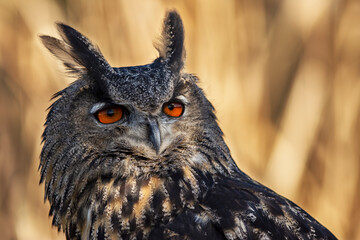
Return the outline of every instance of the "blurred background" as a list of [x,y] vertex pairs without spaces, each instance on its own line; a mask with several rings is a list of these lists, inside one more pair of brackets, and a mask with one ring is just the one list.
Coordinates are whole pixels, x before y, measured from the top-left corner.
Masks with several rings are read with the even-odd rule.
[[201,85],[216,108],[219,121],[233,156],[240,168],[254,178],[297,203],[327,227],[340,239],[360,239],[360,24],[360,0],[307,0],[295,1],[273,0],[184,0],[155,1],[39,0],[0,0],[0,239],[65,239],[64,235],[51,226],[51,220],[48,216],[49,205],[43,201],[43,185],[39,185],[38,165],[41,148],[41,134],[51,96],[73,81],[67,78],[60,63],[40,44],[38,34],[58,36],[54,25],[56,21],[64,22],[74,27],[98,44],[104,55],[113,66],[139,65],[149,63],[158,56],[152,44],[160,34],[163,17],[168,9],[176,8],[184,20],[187,55],[186,70],[199,76]]

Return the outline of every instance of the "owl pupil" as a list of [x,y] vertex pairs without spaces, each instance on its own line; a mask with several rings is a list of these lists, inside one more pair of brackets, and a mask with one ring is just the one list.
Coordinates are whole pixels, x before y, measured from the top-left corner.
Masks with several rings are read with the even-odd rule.
[[114,110],[112,109],[108,109],[107,111],[107,115],[110,116],[110,117],[114,115]]
[[171,110],[175,109],[174,108],[174,103],[173,105],[172,103],[168,105],[168,109]]

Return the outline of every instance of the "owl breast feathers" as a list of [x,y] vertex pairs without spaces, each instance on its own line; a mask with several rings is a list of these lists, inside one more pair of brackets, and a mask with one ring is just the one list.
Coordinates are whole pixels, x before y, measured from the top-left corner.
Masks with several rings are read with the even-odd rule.
[[41,181],[45,186],[45,197],[50,203],[50,215],[59,231],[64,231],[67,239],[336,239],[330,232],[307,213],[295,204],[253,180],[236,166],[223,139],[223,134],[217,123],[213,107],[197,84],[197,76],[183,72],[185,54],[183,25],[180,17],[174,10],[166,14],[160,43],[157,47],[160,56],[151,64],[139,66],[114,68],[110,66],[97,47],[75,29],[63,24],[57,24],[62,40],[47,36],[41,36],[42,43],[58,58],[62,61],[69,73],[78,79],[56,95],[46,120],[40,164]]

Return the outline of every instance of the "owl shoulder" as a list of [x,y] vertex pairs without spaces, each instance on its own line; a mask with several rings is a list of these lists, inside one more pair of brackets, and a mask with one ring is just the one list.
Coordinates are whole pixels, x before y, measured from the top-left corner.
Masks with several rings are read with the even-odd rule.
[[331,233],[306,212],[294,203],[253,180],[244,174],[240,173],[237,177],[222,178],[208,193],[204,199],[202,205],[206,207],[215,220],[213,223],[216,229],[220,229],[227,239],[337,239]]

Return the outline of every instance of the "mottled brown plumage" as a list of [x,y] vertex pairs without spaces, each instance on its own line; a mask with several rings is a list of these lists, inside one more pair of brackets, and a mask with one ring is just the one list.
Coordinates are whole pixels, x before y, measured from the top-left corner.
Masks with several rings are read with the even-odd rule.
[[[213,107],[198,86],[196,76],[183,72],[185,51],[182,21],[177,13],[172,11],[165,17],[161,43],[157,47],[160,56],[153,63],[143,66],[112,68],[99,51],[88,39],[72,28],[63,24],[58,24],[62,40],[47,36],[40,37],[45,46],[64,63],[70,73],[78,77],[74,83],[54,96],[56,100],[50,108],[43,137],[44,146],[41,155],[41,182],[45,182],[45,197],[51,204],[50,214],[53,218],[53,225],[64,231],[68,239],[336,239],[332,234],[298,206],[248,177],[236,166],[224,141],[222,132],[217,123]],[[107,119],[105,124],[99,116],[100,111]],[[120,117],[112,122],[114,116]]]

